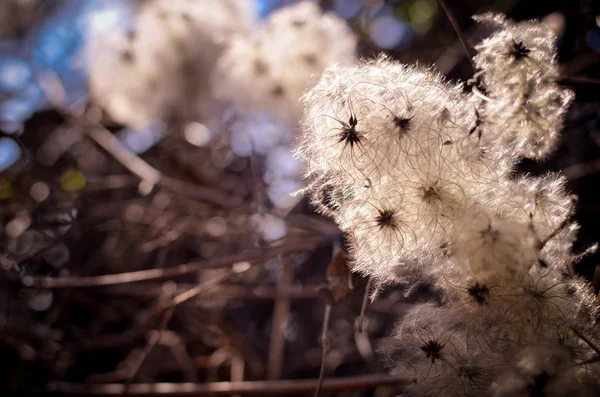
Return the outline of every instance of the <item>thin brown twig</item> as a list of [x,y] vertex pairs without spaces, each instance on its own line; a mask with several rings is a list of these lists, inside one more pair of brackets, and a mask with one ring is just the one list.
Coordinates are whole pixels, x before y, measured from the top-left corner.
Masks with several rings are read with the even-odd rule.
[[234,268],[201,284],[195,286],[174,296],[172,300],[162,301],[148,312],[146,313],[138,313],[142,323],[146,323],[166,310],[170,310],[176,306],[189,300],[201,294],[205,294],[233,276],[234,275],[246,271],[250,266],[247,262],[245,266],[238,266],[234,265]]
[[135,366],[130,377],[125,384],[123,394],[127,394],[130,386],[137,376],[141,367],[154,348],[158,343],[172,316],[176,306],[189,300],[216,287],[234,275],[247,270],[250,266],[242,266],[231,270],[220,276],[216,277],[189,290],[175,296],[167,302],[166,306],[159,303],[157,311],[166,310],[162,317],[161,322],[157,330],[153,333],[142,354]]
[[199,380],[194,361],[188,352],[182,337],[178,333],[171,330],[164,330],[159,341],[160,344],[168,348],[176,363],[175,369],[181,371],[185,382],[199,383]]
[[[277,296],[274,306],[267,368],[267,380],[275,380],[280,378],[285,348],[285,329],[287,324],[290,306],[290,299],[284,296]],[[293,281],[294,272],[293,271],[293,264],[288,260],[283,262],[283,273],[278,285],[278,290],[283,292],[288,289]]]
[[561,76],[559,79],[559,83],[566,85],[575,84],[591,84],[600,85],[600,79],[584,76]]
[[204,261],[195,261],[171,267],[98,276],[76,277],[19,277],[7,272],[4,273],[5,277],[26,287],[56,289],[104,287],[103,286],[124,284],[144,281],[172,279],[192,274],[200,270],[226,267],[238,262],[248,262],[253,264],[282,255],[288,255],[293,253],[310,251],[317,247],[325,242],[322,238],[317,240],[274,247],[270,247],[252,250],[245,252]]
[[174,298],[169,306],[173,307],[189,300],[201,294],[205,293],[219,285],[223,282],[230,278],[235,274],[239,273],[248,269],[250,266],[244,266],[244,268],[239,270],[235,269],[228,271],[224,274],[216,277],[194,287],[174,297]]
[[[206,294],[219,299],[271,300],[282,298],[295,300],[304,299],[313,299],[321,297],[316,290],[326,288],[328,284],[322,283],[321,284],[291,285],[286,289],[282,290],[277,287],[262,286],[252,287],[247,287],[236,285],[224,285],[217,291]],[[129,296],[152,299],[158,296],[162,293],[162,285],[130,285],[124,286],[116,285],[105,288],[97,292],[107,295],[122,296]],[[189,283],[178,283],[177,289],[182,291],[192,288]]]
[[472,58],[473,58],[473,53],[466,40],[453,14],[450,9],[449,9],[445,0],[438,0],[438,2],[444,11],[447,17],[456,33],[467,56],[474,73],[476,73],[477,70]]
[[600,348],[593,343],[589,338],[576,328],[574,327],[570,327],[571,330],[581,339],[593,350],[594,350],[597,355],[600,355]]
[[164,313],[159,326],[158,329],[153,332],[141,355],[134,365],[130,372],[128,379],[124,383],[124,387],[122,392],[122,396],[128,394],[131,385],[136,379],[143,364],[156,345],[157,345],[173,314],[175,308],[173,305]]
[[369,277],[366,285],[360,312],[357,327],[359,333],[362,333],[363,329],[363,323],[368,303],[368,299],[372,283],[372,279]]
[[600,361],[600,356],[594,356],[596,357],[591,357],[593,358],[578,363],[574,365],[578,366],[582,366],[584,365],[593,363],[598,362]]
[[325,307],[324,317],[323,322],[321,339],[322,349],[320,372],[317,384],[315,390],[314,397],[319,397],[320,392],[323,388],[324,380],[326,365],[326,357],[328,349],[328,341],[327,337],[332,308],[332,303],[327,303]]
[[574,181],[574,180],[583,178],[600,172],[600,159],[596,159],[585,163],[579,163],[565,167],[561,171],[569,181]]
[[[538,246],[539,250],[543,249],[546,244],[563,230],[567,225],[567,224],[572,218],[575,212],[575,207],[577,200],[574,196],[570,201],[567,213],[562,220],[549,235],[542,239],[538,242]],[[533,224],[530,225],[533,227]]]
[[105,128],[100,126],[90,126],[84,129],[87,135],[95,142],[114,157],[120,163],[137,176],[150,187],[154,186],[161,180],[161,173],[144,161],[130,150],[113,134]]
[[354,339],[356,347],[359,353],[365,362],[368,366],[373,372],[377,372],[382,371],[378,363],[370,340],[368,335],[359,331],[357,325],[354,330]]
[[221,206],[232,207],[237,206],[241,203],[230,200],[223,192],[205,187],[195,185],[163,174],[157,169],[153,167],[128,148],[113,134],[101,124],[94,121],[84,115],[77,115],[70,111],[60,101],[53,104],[73,126],[81,128],[92,140],[106,151],[116,160],[142,181],[138,186],[140,191],[144,195],[150,193],[155,185],[160,185],[169,190],[200,200]]
[[230,361],[230,365],[231,381],[234,382],[242,382],[244,377],[245,361],[242,356],[236,354],[231,357]]
[[144,192],[148,193],[152,190],[154,186],[159,185],[169,190],[186,195],[195,199],[222,206],[230,206],[239,205],[239,203],[234,203],[222,192],[197,185],[164,175],[158,170],[150,165],[130,150],[122,143],[117,139],[115,135],[102,126],[86,120],[83,126],[88,136],[131,172],[142,180],[143,185],[140,185],[140,189]]
[[[301,380],[255,381],[237,382],[218,382],[198,384],[190,383],[146,383],[132,384],[129,389],[129,395],[142,396],[176,395],[181,396],[219,395],[226,396],[234,394],[277,395],[306,393],[314,390],[319,380],[315,379],[303,379]],[[321,389],[328,392],[371,389],[384,386],[399,386],[411,384],[413,380],[381,374],[362,375],[340,378],[324,379]],[[50,382],[47,387],[47,391],[68,395],[107,396],[120,395],[124,387],[122,383],[102,384],[77,384],[61,382]]]

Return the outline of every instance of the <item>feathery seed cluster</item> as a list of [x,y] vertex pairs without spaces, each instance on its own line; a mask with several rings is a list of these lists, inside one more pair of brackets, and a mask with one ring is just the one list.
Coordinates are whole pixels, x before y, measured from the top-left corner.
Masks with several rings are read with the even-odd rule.
[[274,12],[264,24],[257,27],[249,37],[241,36],[235,37],[219,62],[217,73],[219,83],[215,88],[216,96],[232,103],[242,110],[269,110],[274,115],[294,126],[302,116],[301,95],[321,74],[327,66],[337,63],[348,65],[355,61],[356,44],[357,39],[345,22],[331,12],[323,13],[314,2],[304,1],[292,6],[286,7]]
[[[348,65],[355,61],[357,38],[343,20],[330,12],[324,13],[313,1],[302,1],[274,12],[262,22],[253,14],[253,0],[176,0],[168,2],[152,0],[138,4],[136,19],[131,30],[100,37],[88,49],[90,72],[90,86],[93,98],[113,119],[137,131],[151,129],[164,121],[199,122],[207,126],[210,136],[207,141],[223,130],[228,130],[231,150],[239,156],[264,156],[264,179],[270,201],[278,208],[289,208],[296,202],[290,195],[302,187],[300,163],[291,155],[290,145],[302,113],[301,94],[316,82],[326,67],[336,63]],[[149,133],[133,135],[138,140],[146,134],[150,143],[157,141]]]
[[132,30],[115,32],[111,35],[104,35],[90,45],[88,50],[90,86],[93,97],[115,120],[131,127],[142,128],[159,119],[170,119],[176,117],[186,120],[204,121],[212,115],[221,113],[223,105],[214,100],[210,81],[217,61],[231,37],[237,34],[245,34],[252,28],[255,21],[252,2],[248,0],[176,0],[172,1],[151,1],[140,4]]
[[347,237],[353,269],[378,283],[427,281],[439,293],[439,301],[420,304],[403,317],[382,352],[395,372],[416,380],[406,390],[414,396],[500,396],[567,395],[595,395],[599,389],[600,368],[592,347],[581,335],[595,341],[598,304],[585,283],[569,274],[577,225],[570,221],[575,199],[564,191],[564,178],[551,173],[541,177],[514,174],[514,166],[522,157],[543,158],[554,149],[572,93],[558,86],[554,38],[547,27],[537,22],[514,23],[499,15],[487,15],[476,19],[495,25],[497,32],[477,46],[475,63],[480,70],[471,93],[466,94],[463,85],[449,83],[431,69],[402,65],[382,58],[351,67],[335,66],[326,71],[318,85],[304,96],[305,116],[297,156],[304,161],[312,203],[334,220]]

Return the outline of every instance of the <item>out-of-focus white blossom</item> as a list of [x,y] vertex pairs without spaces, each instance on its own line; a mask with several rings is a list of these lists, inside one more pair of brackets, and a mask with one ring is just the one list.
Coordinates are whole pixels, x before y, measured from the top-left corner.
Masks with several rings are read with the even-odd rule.
[[221,106],[212,96],[211,79],[218,58],[233,35],[246,33],[254,24],[251,0],[175,0],[171,1],[149,1],[140,5],[136,19],[130,31],[119,31],[98,37],[89,47],[88,56],[91,92],[94,99],[117,121],[131,127],[142,128],[157,119],[177,118],[186,120],[203,121],[219,113]]
[[219,62],[218,77],[214,79],[217,96],[235,105],[242,110],[260,110],[267,111],[293,125],[302,117],[302,106],[299,99],[303,92],[317,80],[325,68],[335,63],[346,64],[354,63],[357,39],[345,22],[331,12],[323,13],[316,4],[310,1],[302,1],[297,4],[280,9],[272,13],[266,21],[248,36],[237,36],[231,40],[231,44]]
[[520,397],[544,395],[549,397],[578,396],[593,396],[598,394],[600,388],[592,377],[598,377],[598,372],[592,373],[581,373],[577,365],[574,365],[572,352],[568,347],[555,344],[537,344],[527,345],[516,354],[516,359],[511,368],[492,383],[493,397],[504,397],[515,396]]
[[509,146],[522,156],[539,159],[546,156],[555,149],[564,114],[573,97],[573,93],[556,85],[558,67],[555,51],[555,36],[549,27],[536,21],[516,23],[508,20],[503,16],[495,14],[486,14],[475,18],[481,22],[490,24],[498,30],[476,47],[478,53],[474,60],[476,66],[480,69],[487,96],[490,100],[486,102],[483,112],[489,136],[484,139],[495,140]]

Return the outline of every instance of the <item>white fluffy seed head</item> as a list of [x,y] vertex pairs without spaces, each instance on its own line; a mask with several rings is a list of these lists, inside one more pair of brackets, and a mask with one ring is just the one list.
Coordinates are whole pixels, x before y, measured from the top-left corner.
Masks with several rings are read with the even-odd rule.
[[558,68],[555,51],[555,37],[550,27],[535,21],[515,23],[498,14],[486,14],[475,18],[479,22],[490,24],[497,30],[490,37],[482,41],[476,48],[478,52],[474,59],[476,67],[482,71],[481,79],[490,100],[485,103],[485,121],[492,136],[484,139],[498,140],[501,145],[508,146],[522,156],[541,160],[555,149],[564,114],[573,98],[573,92],[557,86]]
[[[544,158],[554,148],[571,93],[556,86],[557,67],[554,52],[554,39],[545,27],[533,21],[516,25],[502,16],[488,16],[479,19],[492,23],[499,31],[477,47],[480,52],[475,61],[483,73],[473,95],[464,95],[461,86],[450,84],[429,69],[401,65],[382,58],[351,67],[335,66],[326,71],[318,84],[304,96],[305,114],[297,156],[304,161],[313,204],[334,220],[347,237],[353,270],[371,277],[377,285],[392,281],[432,284],[437,303],[419,304],[401,319],[383,353],[394,372],[418,380],[405,389],[413,395],[494,395],[498,396],[565,395],[578,391],[598,390],[593,364],[574,365],[593,358],[593,350],[574,335],[573,328],[593,335],[598,323],[598,303],[586,285],[564,276],[572,263],[571,248],[578,226],[570,221],[574,199],[564,190],[565,179],[553,174],[538,177],[514,175],[512,171],[521,157]],[[584,375],[585,386],[572,381]]]
[[[565,396],[577,391],[583,391],[582,382],[578,382],[577,378],[576,366],[572,361],[572,355],[566,347],[555,344],[547,344],[537,343],[522,347],[516,354],[514,360],[509,368],[492,383],[491,388],[492,395],[498,397],[539,395],[550,396]],[[572,388],[576,383],[580,383],[578,387]]]
[[[350,244],[354,259],[354,269],[381,280],[396,277],[416,263],[435,262],[443,255],[439,247],[451,237],[455,223],[478,201],[491,202],[498,194],[498,190],[516,158],[507,153],[504,157],[482,146],[471,131],[477,122],[473,105],[460,86],[445,82],[439,75],[428,69],[409,67],[380,58],[354,67],[335,66],[326,71],[318,84],[303,97],[306,110],[297,156],[306,162],[306,175],[312,182],[313,202],[327,201],[343,190],[352,191],[353,203],[332,210],[322,207],[350,237]],[[394,220],[392,228],[380,228],[376,223],[382,213]],[[473,260],[481,267],[480,259]]]
[[[403,172],[403,162],[413,158],[418,163],[425,155],[439,160],[442,143],[464,135],[470,125],[469,113],[454,111],[465,106],[460,88],[444,82],[439,75],[429,70],[409,67],[382,59],[353,67],[335,66],[327,70],[317,85],[303,97],[305,107],[304,132],[298,154],[306,161],[308,172],[319,174],[333,170],[340,173],[353,183],[362,184],[368,179],[373,182],[395,172]],[[407,167],[417,167],[422,164],[408,164]]]
[[527,271],[537,258],[536,236],[528,225],[511,219],[493,215],[483,210],[471,210],[462,218],[455,223],[451,243],[455,250],[455,254],[461,264],[465,266],[465,274],[475,274],[484,280],[494,279],[498,277],[507,278],[522,274]]
[[310,1],[302,1],[294,5],[283,8],[272,13],[264,24],[256,28],[249,37],[241,36],[232,39],[231,44],[219,62],[214,89],[218,97],[235,105],[243,111],[258,110],[269,111],[294,126],[302,116],[302,108],[300,98],[304,91],[316,82],[325,68],[336,63],[347,65],[354,63],[357,39],[345,22],[331,12],[323,13],[317,5]]
[[556,77],[558,72],[555,51],[555,44],[556,38],[549,27],[540,22],[532,21],[515,22],[507,19],[505,15],[488,13],[473,17],[477,22],[489,25],[496,31],[476,46],[477,54],[474,58],[476,66],[481,70],[485,71],[485,79],[490,87],[501,87],[507,83],[501,80],[505,78],[512,82],[516,74],[524,74],[529,77],[546,80]]
[[217,113],[221,105],[214,101],[210,83],[216,62],[229,40],[234,34],[247,32],[254,23],[251,0],[206,0],[200,1],[174,0],[169,2],[151,1],[141,5],[131,30],[114,32],[98,37],[87,47],[90,87],[93,98],[118,122],[136,128],[144,128],[156,119],[176,118],[203,121]]

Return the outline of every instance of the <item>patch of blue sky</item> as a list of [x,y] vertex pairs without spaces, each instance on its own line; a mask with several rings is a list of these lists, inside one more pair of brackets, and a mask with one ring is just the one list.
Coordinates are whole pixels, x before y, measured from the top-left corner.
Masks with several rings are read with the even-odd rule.
[[51,107],[51,103],[44,94],[41,80],[49,76],[55,76],[60,83],[66,106],[72,108],[87,100],[88,93],[86,68],[83,52],[87,40],[101,33],[117,28],[127,29],[131,22],[134,10],[131,2],[120,0],[51,0],[44,4],[44,11],[42,16],[21,41],[16,41],[0,43],[0,128],[16,130],[19,123],[23,123],[35,112]]
[[5,136],[0,139],[0,173],[7,169],[18,161],[22,154],[22,151],[18,143],[14,140]]

